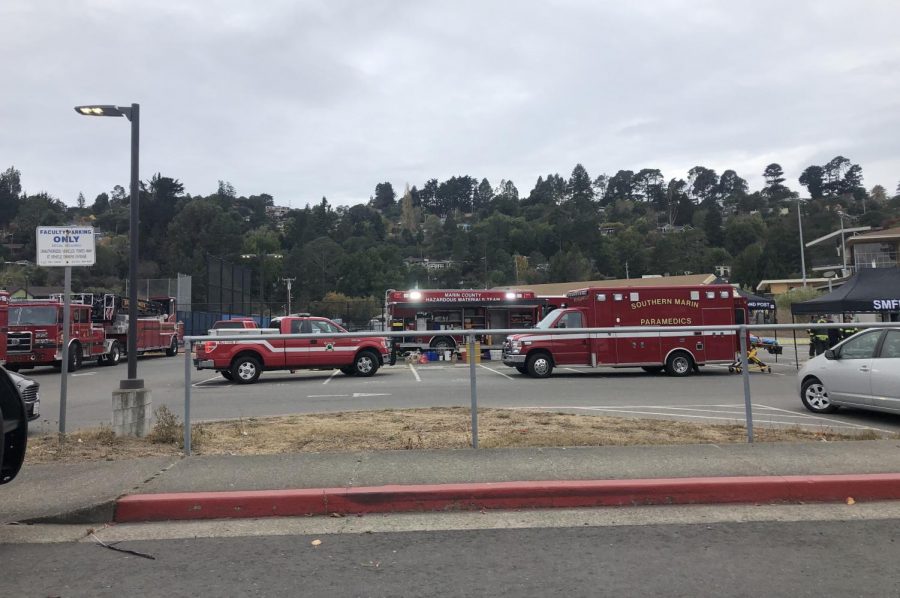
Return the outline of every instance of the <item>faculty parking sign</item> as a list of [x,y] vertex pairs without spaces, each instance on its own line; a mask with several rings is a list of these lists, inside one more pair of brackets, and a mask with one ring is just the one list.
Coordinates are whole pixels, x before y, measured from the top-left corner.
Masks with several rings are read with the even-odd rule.
[[81,226],[62,226],[58,227],[37,227],[36,235],[37,241],[37,265],[42,266],[91,266],[95,264],[96,259],[94,233],[93,227]]

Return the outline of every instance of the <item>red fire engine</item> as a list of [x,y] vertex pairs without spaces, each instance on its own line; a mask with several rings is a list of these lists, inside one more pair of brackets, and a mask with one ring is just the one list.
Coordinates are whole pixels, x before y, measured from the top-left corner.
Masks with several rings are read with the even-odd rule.
[[[430,290],[388,291],[386,299],[386,314],[391,324],[391,331],[415,331],[416,335],[395,339],[395,350],[402,351],[431,349],[442,350],[452,350],[464,342],[462,335],[452,332],[464,329],[501,329],[533,327],[543,316],[542,310],[547,300],[537,297],[534,292],[518,290],[512,291],[464,290]],[[500,338],[481,338],[483,348],[500,348]]]
[[[503,362],[522,373],[541,378],[550,376],[555,366],[583,366],[640,367],[654,373],[665,369],[671,376],[686,376],[702,365],[712,363],[732,363],[739,349],[739,336],[733,331],[724,330],[709,332],[622,332],[563,335],[533,335],[523,334],[508,336],[504,344]],[[649,327],[731,325],[746,323],[746,301],[727,285],[705,285],[689,287],[644,287],[588,288],[567,293],[568,308],[551,311],[536,327],[543,330],[566,328],[609,328],[627,326],[645,326]]]
[[[113,295],[78,294],[72,300],[70,318],[69,371],[76,371],[85,359],[95,359],[103,365],[116,365],[126,351],[128,321],[126,300]],[[63,330],[63,301],[58,297],[47,299],[16,301],[9,305],[9,331],[7,337],[7,368],[13,370],[41,365],[59,366],[61,361]],[[137,343],[139,354],[148,351],[165,350],[168,355],[176,355],[182,326],[175,321],[174,300],[166,299],[159,301],[143,301],[139,304],[138,335]]]

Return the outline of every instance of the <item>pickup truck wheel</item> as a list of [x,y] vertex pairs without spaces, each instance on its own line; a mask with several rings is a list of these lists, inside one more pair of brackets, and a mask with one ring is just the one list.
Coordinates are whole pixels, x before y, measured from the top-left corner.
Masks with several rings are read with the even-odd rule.
[[670,355],[666,362],[666,372],[672,376],[681,377],[689,375],[693,370],[694,365],[693,360],[689,354],[681,350]]
[[354,365],[349,365],[351,366],[344,366],[340,368],[340,371],[346,375],[351,376],[355,375],[356,374],[356,370]]
[[551,357],[545,353],[535,353],[528,357],[526,364],[527,373],[531,376],[537,378],[546,378],[550,376],[553,369],[553,365]]
[[652,374],[656,374],[660,373],[663,369],[663,366],[642,366],[642,368],[641,369],[648,373]]
[[517,365],[516,367],[515,365],[516,370],[521,374],[526,375],[528,374],[528,369],[524,366]]
[[74,372],[80,368],[83,359],[81,347],[79,343],[74,343],[70,346],[68,360],[68,372]]
[[261,371],[261,366],[259,362],[255,357],[249,356],[243,356],[235,359],[230,370],[234,381],[240,384],[248,384],[253,383],[259,378]]
[[178,353],[178,344],[177,337],[173,336],[170,346],[165,352],[167,356],[176,356]]
[[224,370],[219,373],[227,380],[232,381],[234,380],[234,378],[232,372],[228,370]]
[[364,377],[369,377],[375,374],[379,367],[379,363],[377,355],[370,351],[361,351],[356,357],[353,364],[355,374]]

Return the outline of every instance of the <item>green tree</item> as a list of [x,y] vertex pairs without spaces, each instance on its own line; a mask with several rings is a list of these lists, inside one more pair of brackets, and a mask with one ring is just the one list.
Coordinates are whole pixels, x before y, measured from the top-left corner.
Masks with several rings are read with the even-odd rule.
[[592,204],[594,197],[594,193],[591,179],[583,165],[579,164],[575,165],[567,184],[567,194],[569,201],[573,202],[579,208],[584,209]]
[[396,197],[392,184],[389,182],[384,182],[376,185],[375,191],[375,195],[372,201],[372,207],[378,210],[387,210],[395,205]]
[[18,211],[21,199],[22,192],[21,183],[21,173],[11,166],[0,175],[0,227],[5,227],[9,225],[15,217]]
[[825,181],[824,178],[824,169],[820,166],[813,165],[806,168],[801,175],[799,179],[800,184],[806,187],[811,198],[815,199],[823,198]]

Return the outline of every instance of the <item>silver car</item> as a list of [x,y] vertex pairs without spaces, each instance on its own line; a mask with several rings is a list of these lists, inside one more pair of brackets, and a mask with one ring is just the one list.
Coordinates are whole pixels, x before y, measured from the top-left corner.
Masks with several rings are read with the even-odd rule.
[[806,408],[815,413],[832,413],[842,406],[846,406],[892,413],[900,413],[900,329],[870,329],[856,334],[822,354],[812,359],[799,371],[797,381],[801,399]]

